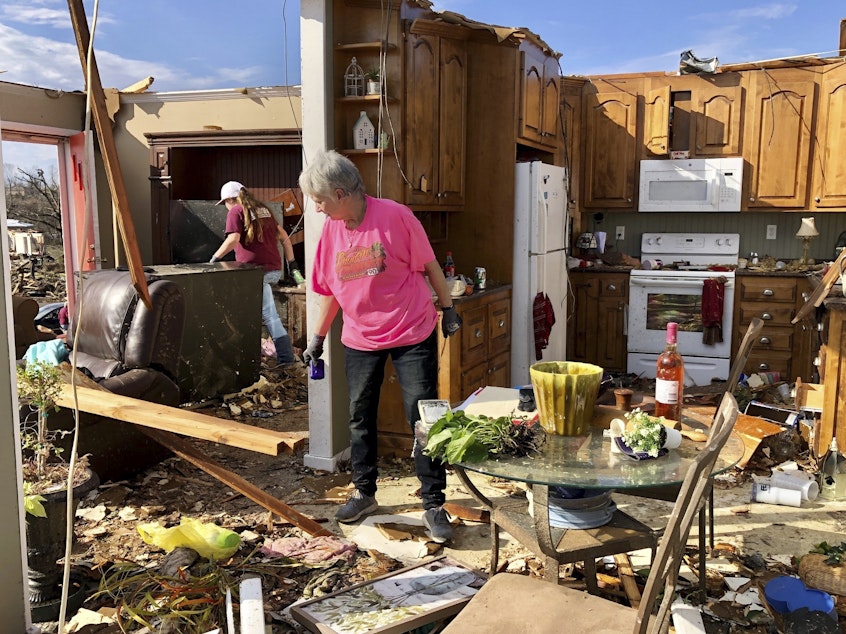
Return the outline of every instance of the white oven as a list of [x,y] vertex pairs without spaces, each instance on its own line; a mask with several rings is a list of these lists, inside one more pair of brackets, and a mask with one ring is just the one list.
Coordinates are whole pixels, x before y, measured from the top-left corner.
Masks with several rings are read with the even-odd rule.
[[[707,385],[714,379],[727,380],[730,367],[735,275],[734,271],[739,251],[739,234],[643,234],[641,258],[662,262],[660,267],[644,270],[632,270],[630,278],[628,321],[628,372],[650,378],[655,378],[657,357],[666,347],[666,323],[673,321],[678,323],[678,349],[685,362],[686,384]],[[722,341],[712,341],[714,336],[706,337],[702,316],[703,293],[706,279],[724,277],[722,308]]]

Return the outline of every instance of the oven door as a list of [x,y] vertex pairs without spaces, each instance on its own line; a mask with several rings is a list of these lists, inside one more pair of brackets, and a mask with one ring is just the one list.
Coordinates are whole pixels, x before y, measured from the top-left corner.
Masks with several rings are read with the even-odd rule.
[[[731,350],[732,326],[734,299],[734,279],[730,278],[726,281],[723,310],[723,342],[707,345],[703,341],[703,329],[701,316],[703,281],[712,275],[692,276],[676,276],[671,273],[662,273],[654,276],[631,276],[630,281],[628,350],[631,365],[651,365],[651,377],[655,373],[654,360],[666,348],[666,324],[672,320],[678,323],[678,350],[686,362],[686,373],[691,374],[696,364],[707,359],[718,359],[719,363],[702,368],[701,375],[692,379],[696,384],[708,384],[712,378],[727,378]],[[647,368],[641,367],[629,367],[627,371],[641,374]],[[640,355],[637,359],[631,355]]]

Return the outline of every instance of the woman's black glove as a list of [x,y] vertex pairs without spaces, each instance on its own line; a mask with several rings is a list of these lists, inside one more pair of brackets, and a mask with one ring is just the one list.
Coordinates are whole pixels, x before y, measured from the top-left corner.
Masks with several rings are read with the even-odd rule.
[[308,364],[322,356],[323,352],[323,344],[326,337],[315,334],[305,351],[303,353],[303,361]]
[[455,310],[454,306],[450,306],[442,309],[443,314],[441,323],[443,336],[446,338],[458,331],[462,324],[462,320]]

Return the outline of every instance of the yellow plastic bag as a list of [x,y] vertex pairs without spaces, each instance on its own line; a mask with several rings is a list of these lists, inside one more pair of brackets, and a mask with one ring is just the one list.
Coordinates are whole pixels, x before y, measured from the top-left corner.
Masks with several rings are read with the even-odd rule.
[[182,518],[180,525],[168,528],[163,527],[157,523],[139,524],[137,528],[142,539],[145,543],[159,547],[168,552],[178,547],[186,547],[197,551],[202,557],[214,559],[226,559],[235,553],[241,542],[240,536],[234,532],[217,526],[211,523],[204,523],[192,518]]

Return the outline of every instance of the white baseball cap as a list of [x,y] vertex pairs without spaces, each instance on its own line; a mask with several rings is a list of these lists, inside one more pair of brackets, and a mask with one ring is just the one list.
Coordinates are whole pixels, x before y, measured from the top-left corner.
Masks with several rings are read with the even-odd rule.
[[236,181],[230,181],[221,186],[220,196],[221,198],[217,204],[223,204],[228,199],[233,198],[237,198],[244,187],[242,184]]

